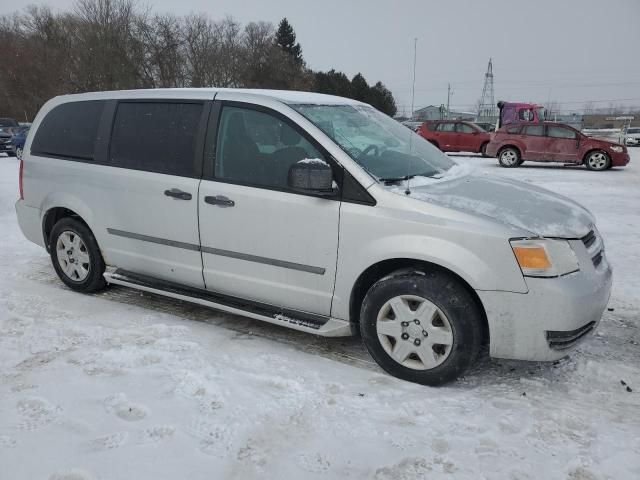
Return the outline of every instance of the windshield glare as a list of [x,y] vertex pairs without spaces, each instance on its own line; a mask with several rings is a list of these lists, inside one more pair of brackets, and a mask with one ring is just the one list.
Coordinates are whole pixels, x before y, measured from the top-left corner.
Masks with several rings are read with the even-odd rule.
[[333,140],[355,161],[377,180],[398,180],[415,176],[433,176],[444,172],[456,164],[434,146],[410,129],[370,106],[360,105],[305,105],[290,105],[313,123]]

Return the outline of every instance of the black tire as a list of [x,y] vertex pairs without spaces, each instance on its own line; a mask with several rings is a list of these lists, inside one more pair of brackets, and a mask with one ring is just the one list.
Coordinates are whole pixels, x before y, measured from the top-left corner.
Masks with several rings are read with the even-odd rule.
[[[65,217],[57,222],[54,226],[49,236],[50,253],[53,266],[60,279],[70,288],[76,291],[84,293],[91,293],[96,292],[105,288],[107,284],[103,276],[105,269],[105,264],[96,240],[90,229],[83,223],[75,218]],[[85,252],[89,255],[88,268],[88,273],[85,278],[79,280],[71,277],[65,273],[58,259],[58,253],[57,246],[58,240],[64,233],[70,233],[79,237],[86,249],[81,252]]]
[[486,153],[486,149],[488,145],[488,142],[486,142],[481,145],[480,150],[481,155],[486,158],[491,157]]
[[520,158],[518,161],[518,166],[522,165],[525,161],[524,159]]
[[505,168],[514,168],[519,166],[521,158],[520,153],[516,148],[512,147],[504,147],[498,154],[498,161],[501,166]]
[[592,171],[603,171],[611,168],[611,159],[608,153],[602,150],[595,150],[590,152],[585,156],[584,163],[587,168]]
[[[365,296],[361,309],[360,320],[360,329],[364,344],[375,361],[388,373],[401,379],[420,384],[435,386],[449,382],[460,376],[475,361],[482,342],[482,317],[478,306],[468,291],[452,274],[437,271],[424,274],[416,273],[401,273],[396,276],[385,277],[373,285]],[[382,344],[378,336],[377,325],[378,315],[390,300],[401,295],[409,295],[423,298],[435,305],[446,317],[450,326],[453,340],[448,354],[441,363],[431,369],[417,369],[406,366],[393,359]],[[410,336],[407,341],[414,342]],[[436,345],[431,347],[435,351]]]

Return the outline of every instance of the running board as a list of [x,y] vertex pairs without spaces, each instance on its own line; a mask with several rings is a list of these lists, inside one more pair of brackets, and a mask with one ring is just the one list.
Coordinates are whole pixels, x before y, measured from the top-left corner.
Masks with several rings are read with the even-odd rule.
[[201,289],[188,287],[119,269],[108,268],[103,276],[109,284],[115,284],[129,287],[139,290],[206,306],[217,310],[248,317],[300,331],[328,337],[350,336],[353,334],[350,323],[344,320],[288,309],[276,307],[271,305],[216,293]]

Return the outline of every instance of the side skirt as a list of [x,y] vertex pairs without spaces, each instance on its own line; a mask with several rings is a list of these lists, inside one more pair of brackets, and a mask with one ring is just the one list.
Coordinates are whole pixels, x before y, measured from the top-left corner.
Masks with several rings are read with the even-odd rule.
[[106,281],[110,284],[117,284],[160,295],[178,299],[230,313],[248,317],[300,331],[328,337],[350,336],[353,334],[350,323],[344,320],[278,307],[271,305],[212,292],[206,290],[188,287],[170,282],[130,272],[120,269],[108,268],[104,275]]

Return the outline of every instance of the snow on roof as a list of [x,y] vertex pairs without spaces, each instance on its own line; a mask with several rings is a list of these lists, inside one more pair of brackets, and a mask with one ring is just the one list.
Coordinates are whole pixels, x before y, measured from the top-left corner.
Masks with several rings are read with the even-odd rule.
[[331,95],[309,92],[283,90],[228,88],[161,88],[155,89],[120,90],[114,91],[93,92],[78,94],[66,95],[59,97],[61,101],[129,98],[173,98],[196,99],[211,99],[217,93],[227,92],[252,95],[271,98],[289,104],[299,104],[304,103],[330,105],[351,105],[362,104],[362,102],[342,97]]

